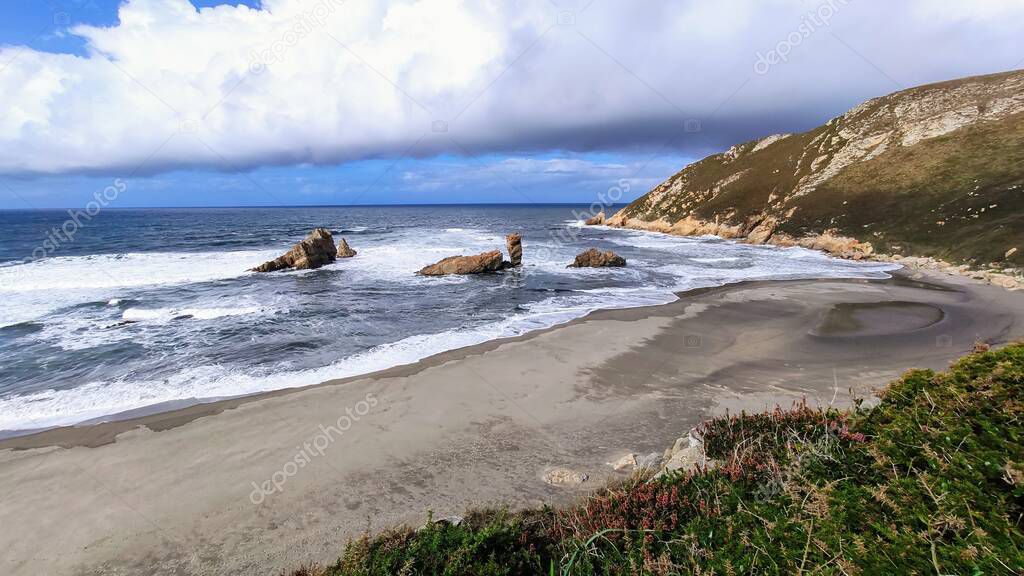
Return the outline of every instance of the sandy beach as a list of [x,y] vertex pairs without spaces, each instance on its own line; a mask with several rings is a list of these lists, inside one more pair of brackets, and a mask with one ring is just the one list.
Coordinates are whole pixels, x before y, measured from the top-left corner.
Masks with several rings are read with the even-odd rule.
[[[572,501],[616,474],[607,463],[627,453],[658,453],[702,419],[725,411],[756,410],[800,400],[844,406],[913,367],[942,368],[980,341],[998,345],[1024,336],[1024,294],[952,277],[899,275],[888,281],[800,281],[749,283],[683,294],[676,303],[656,307],[600,312],[556,328],[458,350],[372,375],[94,425],[59,429],[0,441],[0,547],[4,574],[271,574],[309,562],[331,562],[340,554],[346,538],[399,523],[420,524],[429,510],[439,517],[498,502],[515,506]],[[557,466],[585,472],[590,478],[578,488],[552,487],[540,480],[545,471]]]

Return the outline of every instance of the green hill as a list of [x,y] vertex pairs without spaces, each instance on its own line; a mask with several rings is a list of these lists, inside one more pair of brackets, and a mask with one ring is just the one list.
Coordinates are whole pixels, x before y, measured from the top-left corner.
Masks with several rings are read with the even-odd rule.
[[871,100],[817,128],[801,134],[777,135],[743,144],[690,165],[609,219],[609,225],[662,231],[685,235],[711,233],[726,237],[786,245],[800,244],[856,257],[875,252],[932,257],[977,266],[1017,267],[1024,264],[1024,70],[922,86]]

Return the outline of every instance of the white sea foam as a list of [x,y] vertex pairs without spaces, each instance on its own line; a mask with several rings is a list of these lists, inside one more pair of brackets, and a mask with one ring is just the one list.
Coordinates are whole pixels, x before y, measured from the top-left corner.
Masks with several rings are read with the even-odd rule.
[[200,320],[208,320],[225,317],[259,313],[266,310],[257,306],[245,306],[247,307],[223,308],[157,308],[153,309],[135,308],[129,308],[122,313],[122,318],[127,321],[150,321],[165,322],[180,318],[190,318]]
[[742,260],[740,257],[708,257],[706,258],[692,258],[692,260],[696,262],[712,264],[716,263],[725,262],[733,262]]
[[248,274],[247,269],[259,263],[276,257],[279,251],[234,251],[201,253],[132,253],[48,258],[20,265],[0,268],[0,294],[6,305],[0,309],[0,327],[36,320],[49,313],[68,306],[90,302],[111,300],[121,290],[141,287],[185,284],[229,279]]
[[474,328],[411,336],[392,343],[383,344],[318,368],[257,373],[249,373],[216,365],[187,368],[165,380],[123,380],[90,383],[70,389],[51,390],[0,399],[0,430],[31,429],[74,424],[104,416],[175,400],[222,398],[304,386],[333,379],[362,375],[395,366],[412,363],[432,355],[505,337],[516,336],[564,323],[598,309],[624,308],[667,303],[676,299],[670,292],[647,289],[612,289],[601,293],[598,299],[590,290],[525,305],[526,311],[487,325]]
[[11,292],[102,289],[188,283],[233,278],[244,274],[255,265],[278,256],[280,251],[234,251],[201,253],[132,253],[48,258],[17,266],[0,268],[0,292]]

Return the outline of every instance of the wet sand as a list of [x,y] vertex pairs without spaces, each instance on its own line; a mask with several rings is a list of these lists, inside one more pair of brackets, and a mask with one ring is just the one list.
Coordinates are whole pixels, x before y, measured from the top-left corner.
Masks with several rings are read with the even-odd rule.
[[[1024,294],[949,277],[915,280],[900,277],[887,281],[799,281],[743,284],[682,295],[678,302],[660,307],[600,312],[557,328],[442,354],[409,366],[307,388],[195,406],[98,425],[58,429],[0,441],[0,543],[3,574],[273,574],[309,561],[330,562],[338,556],[346,538],[398,523],[420,523],[429,509],[437,516],[460,513],[468,507],[504,502],[513,506],[568,502],[616,474],[606,463],[627,452],[659,452],[705,417],[731,410],[756,410],[805,398],[816,403],[846,405],[853,396],[866,396],[910,367],[941,368],[970,349],[977,339],[998,345],[1024,336]],[[588,472],[591,480],[578,489],[550,487],[539,479],[553,465]]]

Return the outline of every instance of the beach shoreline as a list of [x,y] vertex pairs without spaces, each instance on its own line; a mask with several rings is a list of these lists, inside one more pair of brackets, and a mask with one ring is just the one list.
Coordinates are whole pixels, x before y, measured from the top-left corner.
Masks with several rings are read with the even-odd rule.
[[[0,515],[9,520],[0,529],[0,547],[8,551],[6,574],[152,573],[272,573],[310,562],[332,563],[348,537],[402,523],[416,525],[431,511],[439,517],[494,503],[516,507],[568,503],[607,480],[623,477],[607,464],[627,453],[657,453],[702,420],[721,413],[760,410],[805,399],[813,405],[845,406],[914,367],[941,369],[981,341],[997,345],[1024,337],[1024,293],[958,279],[900,272],[888,280],[806,280],[747,282],[684,293],[676,302],[654,307],[599,311],[555,327],[448,352],[377,373],[89,426],[61,428],[0,441]],[[591,479],[577,487],[550,487],[541,477],[554,466],[583,472]]]
[[[801,279],[796,280],[748,280],[711,287],[700,288],[676,293],[677,300],[669,303],[625,308],[599,309],[570,320],[515,336],[498,338],[429,355],[416,361],[362,374],[329,380],[298,387],[284,388],[224,398],[184,399],[160,403],[90,419],[76,424],[38,429],[14,430],[0,430],[0,451],[7,449],[22,450],[52,446],[67,448],[79,446],[96,447],[115,441],[117,436],[126,431],[142,426],[157,432],[186,424],[196,419],[214,415],[247,403],[324,386],[336,386],[368,378],[373,379],[411,376],[428,368],[492,350],[503,344],[528,340],[552,331],[593,320],[609,319],[636,320],[672,313],[662,309],[677,303],[682,299],[696,297],[706,294],[752,286],[783,285],[794,282],[830,282],[836,279]],[[912,274],[906,270],[892,271],[892,278],[876,280],[839,280],[862,282],[885,282],[909,279]],[[936,273],[921,275],[918,270],[919,277],[942,281]]]
[[[796,280],[748,280],[711,287],[693,289],[676,293],[677,300],[669,303],[625,308],[599,309],[570,320],[515,336],[498,338],[429,355],[416,361],[362,374],[329,380],[298,387],[284,388],[224,398],[184,399],[161,403],[89,419],[76,424],[39,429],[15,430],[0,430],[0,450],[10,449],[19,450],[56,446],[67,448],[78,446],[97,447],[114,441],[120,433],[142,426],[158,432],[186,424],[195,419],[217,414],[251,402],[325,386],[343,385],[356,380],[411,376],[427,368],[492,350],[503,344],[528,340],[549,332],[591,320],[609,319],[636,320],[670,313],[661,309],[676,304],[681,299],[747,286],[761,286],[782,285],[793,282],[828,282],[836,279],[801,279]],[[901,271],[893,271],[893,278],[905,278],[910,276]],[[892,279],[848,281],[887,282]]]

